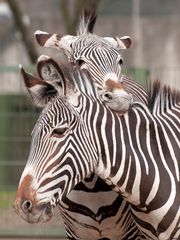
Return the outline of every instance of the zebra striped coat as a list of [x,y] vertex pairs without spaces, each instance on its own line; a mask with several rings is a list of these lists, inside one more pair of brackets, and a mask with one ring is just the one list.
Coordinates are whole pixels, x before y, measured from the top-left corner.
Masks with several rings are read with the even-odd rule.
[[[129,204],[125,201],[116,193],[103,181],[99,178],[97,178],[97,175],[92,174],[87,178],[75,187],[68,196],[59,203],[60,211],[63,218],[66,229],[66,234],[69,239],[85,239],[88,231],[89,233],[88,239],[98,239],[102,236],[111,239],[143,239],[141,232],[137,228],[131,216],[131,211],[129,207]],[[59,77],[57,71],[55,71],[55,65],[50,57],[41,56],[39,60],[37,66],[38,72],[43,80],[48,81],[56,81]],[[137,88],[142,89],[137,84],[132,81],[131,88],[133,85]],[[145,94],[145,91],[143,91],[144,95],[140,94],[143,98]],[[111,228],[108,226],[111,225]]]
[[[36,79],[22,71],[28,90],[35,101],[49,101],[41,114],[32,134],[32,143],[29,158],[21,179],[17,193],[15,208],[26,220],[33,222],[39,220],[44,221],[52,217],[52,207],[72,190],[75,185],[86,177],[93,171],[109,184],[124,198],[131,204],[134,219],[148,239],[164,240],[180,238],[180,203],[179,174],[180,130],[180,93],[171,91],[168,87],[161,87],[159,83],[154,84],[150,93],[148,106],[141,103],[134,103],[131,109],[123,116],[116,115],[104,105],[99,97],[97,90],[90,77],[84,73],[77,70],[70,73],[70,69],[66,69],[62,77],[61,82],[67,77],[69,82],[63,82],[66,86],[66,95],[59,95],[54,87]],[[47,147],[49,151],[45,154]],[[57,145],[60,150],[57,152]],[[165,192],[164,185],[167,187]]]
[[[88,15],[85,14],[81,20],[77,32],[77,36],[62,36],[59,34],[48,34],[38,30],[35,34],[37,42],[42,46],[49,47],[53,47],[65,53],[72,64],[79,65],[81,69],[87,69],[96,83],[101,93],[101,98],[110,108],[122,113],[128,109],[131,102],[131,97],[127,92],[131,94],[134,100],[137,99],[143,102],[147,103],[147,94],[145,90],[134,81],[126,77],[121,74],[122,60],[120,49],[130,48],[131,42],[130,37],[114,38],[107,37],[103,38],[91,33],[95,23],[96,16],[92,14]],[[101,236],[111,239],[138,239],[141,234],[133,222],[131,216],[131,211],[127,202],[126,202],[106,184],[99,178],[93,174],[77,185],[68,197],[59,203],[60,211],[63,217],[66,228],[66,234],[68,238],[81,239],[86,239],[88,230],[90,238],[97,239]],[[49,61],[47,56],[41,56],[38,61],[38,72],[40,77],[46,81],[56,81],[58,78],[58,73],[54,70],[53,66]],[[109,227],[109,225],[113,226],[113,231]],[[43,69],[41,66],[43,61]]]
[[[63,217],[66,228],[66,233],[68,238],[81,239],[87,238],[87,230],[89,239],[97,239],[101,236],[111,239],[138,239],[141,234],[132,221],[130,209],[128,204],[118,194],[114,192],[99,178],[95,174],[88,177],[80,184],[78,184],[68,197],[59,204],[61,213]],[[122,81],[124,87],[126,91],[132,94],[133,98],[141,101],[147,103],[147,92],[135,82],[124,76],[121,73],[122,58],[120,53],[120,49],[124,49],[130,47],[131,41],[130,37],[116,38],[102,38],[91,33],[93,29],[96,17],[92,15],[89,16],[85,16],[81,19],[79,27],[77,31],[77,36],[65,36],[63,37],[58,34],[48,34],[38,30],[35,34],[38,43],[42,46],[49,47],[53,47],[61,51],[65,51],[71,63],[79,65],[83,69],[87,69],[93,78],[100,90],[104,88],[106,80],[110,77],[115,81]],[[47,81],[58,78],[52,66],[48,61],[48,57],[40,57],[38,64],[38,70],[40,77]],[[121,90],[118,94],[120,101],[118,102],[118,106],[122,112],[122,104],[124,95]],[[110,102],[106,100],[106,106],[109,102],[112,108],[112,103],[116,102],[113,98]],[[43,61],[43,70],[40,66]],[[111,224],[111,229],[107,226]],[[48,67],[45,67],[45,61],[47,61],[46,66]],[[107,88],[105,88],[105,92],[107,92]]]

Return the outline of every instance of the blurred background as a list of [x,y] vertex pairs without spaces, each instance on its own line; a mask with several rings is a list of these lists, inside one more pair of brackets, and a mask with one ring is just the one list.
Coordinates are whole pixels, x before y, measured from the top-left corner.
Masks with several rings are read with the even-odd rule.
[[45,54],[59,58],[63,57],[62,53],[52,49],[45,49],[38,47],[34,40],[33,33],[38,29],[52,33],[57,32],[63,34],[74,34],[80,14],[84,8],[91,9],[96,9],[98,16],[97,22],[95,28],[95,34],[102,36],[120,36],[129,35],[133,41],[132,48],[122,52],[124,60],[124,74],[127,74],[146,87],[148,79],[160,79],[177,88],[180,88],[180,71],[179,67],[180,57],[180,0],[80,0],[5,0],[0,0],[0,238],[15,237],[33,237],[37,239],[50,237],[55,238],[64,237],[64,231],[60,216],[57,213],[52,220],[46,224],[34,225],[27,224],[16,215],[12,207],[15,193],[21,173],[25,165],[29,151],[30,139],[30,134],[38,115],[39,109],[33,107],[27,95],[23,84],[18,72],[18,64],[20,63],[27,69],[33,73],[36,60],[40,54]]

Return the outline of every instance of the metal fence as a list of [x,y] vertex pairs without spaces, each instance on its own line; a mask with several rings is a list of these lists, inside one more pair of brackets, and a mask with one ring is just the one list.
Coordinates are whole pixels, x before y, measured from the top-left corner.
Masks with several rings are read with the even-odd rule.
[[15,196],[15,192],[20,177],[26,162],[29,150],[30,140],[30,134],[33,126],[37,118],[39,110],[32,105],[30,99],[26,96],[23,84],[19,77],[17,66],[0,66],[0,238],[14,237],[23,238],[29,236],[44,239],[48,237],[55,238],[64,237],[64,228],[61,217],[58,213],[58,208],[55,212],[53,219],[47,223],[34,225],[28,224],[15,214],[13,207],[13,204]]
[[[14,236],[19,237],[25,236],[42,237],[45,239],[45,237],[64,237],[64,229],[61,217],[58,213],[58,209],[56,210],[53,218],[50,222],[42,224],[32,225],[29,224],[20,219],[15,213],[13,209],[13,203],[15,195],[15,189],[17,188],[18,182],[26,162],[28,155],[30,143],[30,134],[34,124],[38,116],[39,110],[31,104],[30,100],[27,96],[23,83],[19,76],[17,66],[0,66],[0,237]],[[126,69],[125,73],[140,81],[145,87],[147,82],[148,73],[145,69]],[[33,70],[33,67],[28,68]]]

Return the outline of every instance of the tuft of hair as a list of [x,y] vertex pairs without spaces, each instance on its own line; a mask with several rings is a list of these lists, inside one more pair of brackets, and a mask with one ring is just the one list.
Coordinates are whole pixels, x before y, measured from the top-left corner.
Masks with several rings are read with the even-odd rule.
[[81,35],[87,33],[93,33],[94,26],[96,22],[97,16],[95,11],[93,10],[87,10],[85,9],[83,14],[80,18],[80,20],[79,25],[77,29],[77,35]]
[[180,91],[173,89],[166,85],[163,85],[158,79],[150,84],[150,89],[148,95],[149,95],[148,100],[148,105],[151,112],[156,113],[160,111],[162,112],[166,112],[170,109],[171,109],[177,105],[180,105]]

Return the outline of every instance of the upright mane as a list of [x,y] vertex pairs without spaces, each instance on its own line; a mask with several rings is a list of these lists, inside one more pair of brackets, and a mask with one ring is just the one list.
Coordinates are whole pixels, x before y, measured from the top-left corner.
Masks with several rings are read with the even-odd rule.
[[95,12],[96,11],[92,11],[84,10],[84,13],[80,19],[79,25],[77,29],[77,35],[81,35],[87,33],[93,33],[94,26],[97,18],[97,16]]
[[171,109],[178,104],[180,104],[180,91],[175,90],[166,85],[163,85],[159,82],[161,81],[156,80],[151,84],[150,89],[148,95],[148,104],[150,111],[156,114],[157,113],[160,111],[161,112],[167,112],[169,108],[170,109]]

